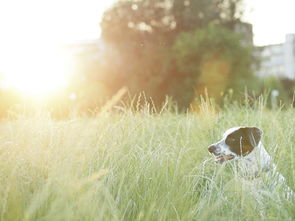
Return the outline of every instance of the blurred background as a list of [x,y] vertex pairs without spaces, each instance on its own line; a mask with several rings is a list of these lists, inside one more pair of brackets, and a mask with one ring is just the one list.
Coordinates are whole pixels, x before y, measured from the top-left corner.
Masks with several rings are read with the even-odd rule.
[[119,95],[130,105],[138,105],[135,100],[144,97],[145,102],[152,102],[155,108],[160,107],[168,98],[177,104],[180,110],[193,109],[201,96],[214,98],[215,102],[222,107],[224,100],[236,101],[245,99],[245,91],[250,99],[254,99],[263,94],[268,98],[269,108],[282,104],[293,105],[295,84],[295,15],[293,11],[295,4],[293,0],[259,0],[154,0],[53,0],[49,1],[25,0],[0,1],[0,116],[4,117],[12,113],[29,113],[36,109],[45,108],[58,117],[67,117],[71,111],[90,114],[100,109],[111,99]]

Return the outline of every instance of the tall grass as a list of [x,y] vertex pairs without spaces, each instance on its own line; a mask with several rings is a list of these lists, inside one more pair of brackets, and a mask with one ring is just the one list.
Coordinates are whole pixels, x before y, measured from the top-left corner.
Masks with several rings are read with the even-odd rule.
[[70,120],[56,121],[44,113],[31,117],[18,116],[16,119],[4,120],[0,122],[0,221],[24,221],[39,220],[66,221],[83,220],[87,221],[98,220],[243,220],[295,220],[295,202],[279,198],[279,192],[266,190],[258,201],[244,186],[234,173],[231,164],[216,165],[207,152],[207,146],[218,139],[227,128],[238,125],[255,125],[264,130],[263,142],[266,148],[273,157],[279,171],[285,176],[290,187],[295,189],[295,111],[291,109],[269,111],[261,101],[254,107],[235,104],[226,106],[224,110],[217,110],[209,101],[203,101],[196,113],[176,114],[165,108],[158,114],[152,114],[149,108],[136,112],[128,108],[120,109],[121,113],[108,111],[101,112],[95,117],[74,117]]

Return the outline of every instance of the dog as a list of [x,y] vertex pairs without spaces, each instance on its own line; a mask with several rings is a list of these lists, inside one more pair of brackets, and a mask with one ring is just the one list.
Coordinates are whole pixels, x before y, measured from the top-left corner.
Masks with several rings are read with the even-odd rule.
[[215,156],[215,161],[221,164],[226,162],[235,161],[238,167],[238,173],[241,178],[249,183],[261,183],[259,179],[263,177],[263,178],[267,177],[267,186],[271,186],[272,191],[278,188],[283,188],[284,197],[288,199],[292,198],[295,199],[294,194],[292,190],[286,183],[285,177],[277,171],[276,166],[273,162],[271,157],[266,150],[263,145],[261,139],[263,134],[262,130],[256,127],[239,127],[234,127],[227,130],[223,135],[221,140],[213,144],[208,147],[208,151]]

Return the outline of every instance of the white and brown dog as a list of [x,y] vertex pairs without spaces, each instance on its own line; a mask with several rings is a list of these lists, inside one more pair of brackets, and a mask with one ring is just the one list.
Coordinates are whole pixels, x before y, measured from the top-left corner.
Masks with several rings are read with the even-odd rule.
[[261,141],[262,132],[259,128],[255,127],[235,127],[227,130],[224,134],[221,140],[213,144],[208,147],[208,151],[216,157],[216,162],[221,163],[228,161],[235,161],[238,167],[239,175],[244,179],[252,181],[256,180],[263,176],[264,177],[268,177],[268,185],[270,184],[275,188],[282,187],[284,194],[289,200],[291,196],[294,197],[294,192],[290,189],[286,183],[284,176],[277,172],[275,164],[272,162],[272,158],[265,149]]

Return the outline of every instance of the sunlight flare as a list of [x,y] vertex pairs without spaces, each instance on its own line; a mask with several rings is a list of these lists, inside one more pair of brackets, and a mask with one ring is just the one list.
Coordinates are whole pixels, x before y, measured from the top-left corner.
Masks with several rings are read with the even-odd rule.
[[27,0],[29,1],[13,0],[0,2],[0,28],[1,32],[0,39],[0,89],[7,88],[15,90],[24,95],[43,97],[57,92],[61,89],[65,89],[68,83],[70,74],[68,70],[67,62],[64,53],[60,53],[57,48],[60,46],[99,38],[100,30],[98,25],[103,13],[114,1],[94,1],[90,0],[84,1],[57,0],[47,1]]
[[22,59],[18,59],[18,65],[13,64],[7,65],[7,69],[4,73],[4,76],[7,88],[10,88],[24,95],[43,97],[44,96],[48,96],[62,89],[66,88],[68,83],[70,74],[67,68],[67,63],[65,53],[64,55],[57,50],[49,50],[43,48],[42,51],[38,49],[27,51],[25,55],[22,55]]

